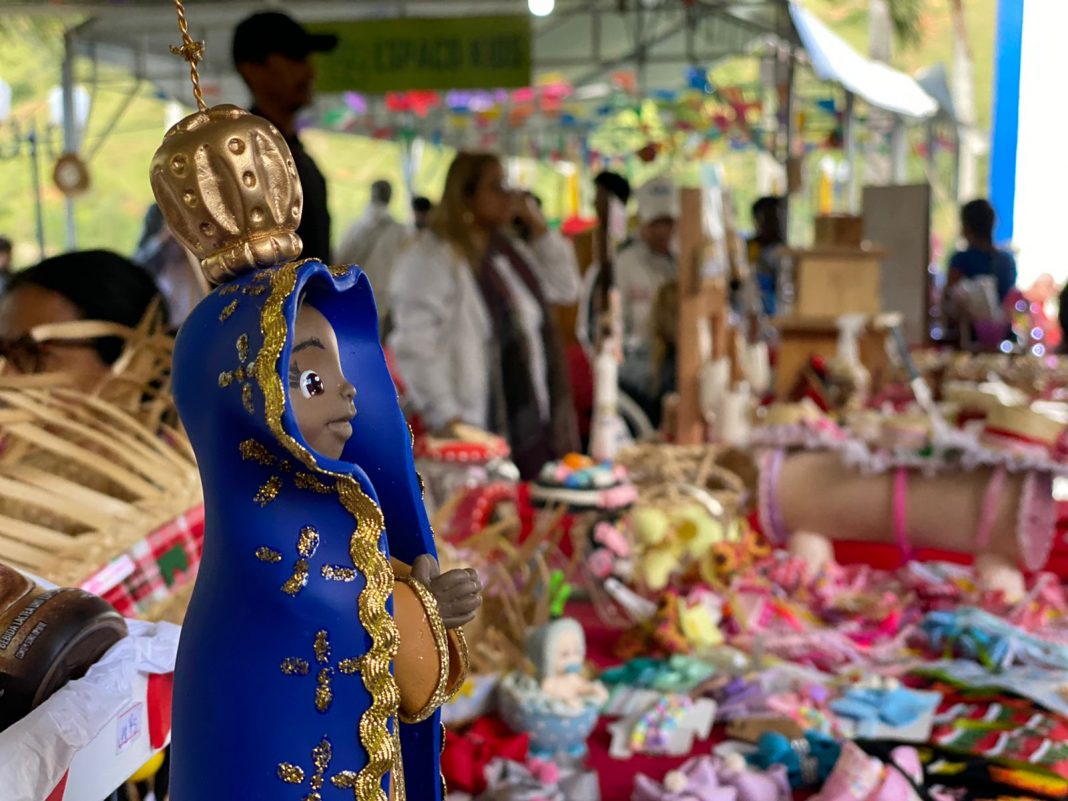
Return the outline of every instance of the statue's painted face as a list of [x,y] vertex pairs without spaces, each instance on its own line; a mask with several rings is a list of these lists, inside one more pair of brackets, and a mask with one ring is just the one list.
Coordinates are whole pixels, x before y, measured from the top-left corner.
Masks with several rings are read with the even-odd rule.
[[354,402],[356,390],[343,373],[340,361],[339,348],[335,331],[324,315],[312,306],[302,303],[297,315],[288,374],[289,396],[299,429],[305,440],[316,453],[331,459],[339,459],[352,433],[352,421],[356,414]]

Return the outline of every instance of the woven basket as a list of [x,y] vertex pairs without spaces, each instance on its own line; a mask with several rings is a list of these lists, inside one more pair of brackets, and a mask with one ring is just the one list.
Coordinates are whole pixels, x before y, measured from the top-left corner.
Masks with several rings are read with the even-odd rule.
[[90,395],[75,389],[67,376],[60,374],[20,375],[0,373],[0,560],[63,586],[75,586],[165,524],[203,502],[193,449],[178,427],[168,379],[172,342],[154,321],[159,316],[150,314],[136,330],[92,321],[38,327],[31,334],[40,339],[120,336],[127,345],[106,380]]
[[[442,571],[457,567],[473,567],[478,570],[484,586],[482,606],[474,621],[465,628],[470,654],[471,672],[479,674],[505,673],[526,667],[526,639],[528,630],[548,622],[551,617],[551,599],[545,589],[549,585],[552,567],[564,561],[559,554],[558,539],[563,529],[559,524],[564,510],[542,513],[534,530],[522,543],[518,543],[521,525],[518,516],[503,520],[466,539],[459,547],[439,542],[439,556]],[[441,516],[450,514],[446,507]]]
[[699,490],[713,499],[732,515],[740,512],[752,494],[747,482],[733,469],[729,469],[726,464],[748,473],[746,465],[749,460],[730,448],[713,445],[681,446],[658,444],[640,444],[627,449],[619,455],[617,462],[627,468],[631,478],[638,487],[642,502],[649,502],[651,493],[662,500],[665,493],[684,492],[694,496],[693,490]]

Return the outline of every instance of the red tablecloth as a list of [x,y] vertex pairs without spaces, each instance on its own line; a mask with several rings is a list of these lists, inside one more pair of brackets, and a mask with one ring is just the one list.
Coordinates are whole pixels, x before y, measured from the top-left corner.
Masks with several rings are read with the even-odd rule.
[[[637,755],[625,760],[618,760],[609,756],[611,736],[606,728],[610,720],[602,718],[589,741],[589,766],[599,777],[602,801],[629,801],[636,776],[641,773],[661,781],[667,773],[679,767],[693,756],[710,753],[713,746],[726,739],[724,728],[719,726],[714,727],[710,740],[697,743],[693,753],[684,757],[664,757]],[[620,663],[613,653],[613,647],[619,632],[608,627],[599,619],[590,603],[575,602],[568,606],[568,614],[582,623],[587,633],[587,657],[602,669]],[[794,794],[796,801],[808,798],[812,793],[800,792]]]
[[[670,771],[680,766],[691,756],[709,752],[713,745],[726,738],[722,726],[716,726],[709,742],[698,743],[694,753],[683,758],[636,756],[624,761],[609,757],[610,737],[607,728],[608,720],[602,719],[589,741],[589,765],[599,775],[603,801],[626,801],[630,798],[636,774],[643,773],[660,781]],[[614,646],[620,632],[605,625],[598,617],[590,603],[575,602],[569,605],[568,614],[577,619],[586,631],[588,658],[600,668],[610,667],[620,662],[614,654]],[[873,545],[869,543],[839,542],[835,544],[836,558],[843,563],[867,563],[877,568],[892,569],[901,564],[900,552],[895,545]],[[1068,578],[1068,546],[1065,541],[1065,534],[1068,529],[1068,504],[1060,503],[1058,507],[1058,528],[1054,548],[1047,570]],[[972,558],[956,553],[934,550],[921,550],[917,557],[926,561],[939,560],[967,564]],[[797,793],[796,799],[808,797],[810,793]]]

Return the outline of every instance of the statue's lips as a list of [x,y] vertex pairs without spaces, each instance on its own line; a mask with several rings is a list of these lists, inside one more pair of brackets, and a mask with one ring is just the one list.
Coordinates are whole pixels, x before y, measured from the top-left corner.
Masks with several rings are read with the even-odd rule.
[[351,437],[353,431],[350,419],[340,419],[327,424],[328,430],[338,437],[346,440]]

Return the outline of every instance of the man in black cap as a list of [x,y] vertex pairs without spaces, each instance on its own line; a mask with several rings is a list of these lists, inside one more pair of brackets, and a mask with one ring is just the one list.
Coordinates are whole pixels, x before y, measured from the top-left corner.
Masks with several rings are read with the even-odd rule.
[[337,46],[337,36],[311,34],[289,16],[276,12],[264,12],[248,17],[237,26],[233,37],[232,52],[234,64],[252,94],[252,113],[266,118],[280,130],[290,147],[303,189],[303,211],[298,233],[304,243],[303,255],[329,262],[330,256],[330,220],[325,179],[297,136],[296,119],[298,112],[312,102],[315,74],[310,55],[316,52],[329,52]]

